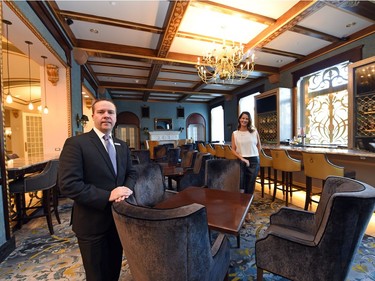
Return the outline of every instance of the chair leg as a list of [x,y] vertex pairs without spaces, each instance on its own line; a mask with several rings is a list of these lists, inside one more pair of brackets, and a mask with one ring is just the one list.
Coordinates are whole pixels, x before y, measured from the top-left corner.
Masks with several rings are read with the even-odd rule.
[[308,207],[311,201],[312,185],[312,178],[306,176],[306,194],[305,205],[304,210],[308,210]]
[[274,169],[274,188],[273,197],[272,201],[275,201],[276,196],[277,184],[277,171],[278,170]]
[[257,281],[262,281],[263,279],[263,269],[262,269],[258,267],[257,268]]
[[240,234],[237,234],[237,248],[240,248]]
[[260,167],[260,171],[261,187],[261,196],[263,199],[264,195],[264,183],[265,173],[265,169],[264,167]]
[[269,190],[271,190],[271,167],[268,167],[268,182]]
[[59,216],[58,207],[58,188],[56,184],[53,188],[52,194],[52,198],[53,210],[55,214],[56,219],[59,224],[61,224],[61,221]]
[[285,179],[285,196],[286,206],[288,206],[289,202],[289,179],[290,173],[288,172],[283,172],[283,179],[284,177],[283,181],[283,183]]
[[43,203],[42,201],[45,216],[46,216],[48,226],[50,234],[53,235],[54,233],[52,222],[51,207],[51,189],[46,189],[48,190],[43,190]]

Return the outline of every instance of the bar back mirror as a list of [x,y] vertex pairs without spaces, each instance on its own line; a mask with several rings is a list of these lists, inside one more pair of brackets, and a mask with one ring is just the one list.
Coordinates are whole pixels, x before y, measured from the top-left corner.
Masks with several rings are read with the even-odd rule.
[[154,121],[154,129],[157,130],[172,130],[172,119],[165,119],[155,118]]

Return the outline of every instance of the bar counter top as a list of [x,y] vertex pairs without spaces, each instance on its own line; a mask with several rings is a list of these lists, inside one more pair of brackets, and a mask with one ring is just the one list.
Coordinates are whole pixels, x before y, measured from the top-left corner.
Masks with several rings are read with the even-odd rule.
[[375,153],[369,151],[356,149],[352,149],[333,147],[334,148],[319,146],[314,146],[288,145],[284,145],[266,144],[262,144],[262,148],[265,149],[284,149],[289,151],[304,152],[311,152],[331,154],[337,155],[356,156],[357,156],[361,158],[374,158],[375,160]]

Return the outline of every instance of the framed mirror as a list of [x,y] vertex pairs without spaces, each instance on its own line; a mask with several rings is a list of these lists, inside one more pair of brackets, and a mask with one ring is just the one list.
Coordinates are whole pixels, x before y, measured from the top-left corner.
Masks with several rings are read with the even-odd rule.
[[164,118],[155,118],[154,121],[154,130],[172,130],[172,119]]

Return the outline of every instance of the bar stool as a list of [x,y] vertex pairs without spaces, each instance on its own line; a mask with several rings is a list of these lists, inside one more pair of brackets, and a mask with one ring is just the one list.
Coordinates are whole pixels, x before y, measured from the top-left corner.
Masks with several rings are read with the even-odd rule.
[[198,144],[198,151],[202,153],[208,153],[206,146],[205,147],[204,143],[200,142]]
[[216,154],[215,153],[216,158],[225,158],[225,153],[223,145],[219,144],[215,144],[214,147]]
[[214,157],[216,157],[216,152],[212,145],[209,143],[207,143],[206,146],[207,152],[209,153]]
[[325,181],[328,176],[342,176],[350,178],[355,179],[357,173],[354,171],[345,170],[345,168],[334,164],[330,162],[325,153],[302,152],[303,159],[304,171],[306,178],[306,194],[305,205],[304,209],[307,210],[310,203],[313,202],[318,202],[311,199],[313,195],[321,194],[322,190],[316,193],[313,193],[312,186],[312,178],[322,180],[322,188],[324,185]]
[[[60,223],[60,219],[58,211],[57,187],[56,183],[58,170],[59,160],[50,160],[41,173],[31,175],[26,177],[9,183],[9,192],[15,196],[15,200],[17,211],[17,217],[14,219],[19,221],[19,227],[22,227],[23,221],[42,216],[46,217],[50,235],[54,234],[51,212],[54,212],[59,225]],[[25,194],[30,193],[38,192],[42,192],[43,196],[41,201],[41,205],[26,206]],[[36,209],[39,209],[43,208],[43,214],[38,213]],[[29,214],[31,210],[35,211]]]
[[[273,164],[272,161],[272,157],[266,154],[262,148],[259,155],[260,163],[260,171],[261,189],[261,193],[262,199],[264,196],[264,180],[267,179],[268,181],[269,191],[271,188],[271,169]],[[265,168],[267,168],[267,177],[265,177]]]
[[[282,149],[271,149],[272,163],[272,167],[274,170],[274,188],[273,201],[276,197],[277,183],[277,172],[278,170],[282,172],[282,189],[285,193],[286,203],[287,207],[289,202],[288,203],[289,191],[292,197],[293,172],[297,172],[302,170],[301,160],[296,159],[292,158],[286,150]],[[285,185],[285,190],[284,188]]]
[[224,155],[225,159],[233,160],[237,160],[238,159],[232,152],[232,147],[229,145],[225,145],[223,146],[224,148]]

